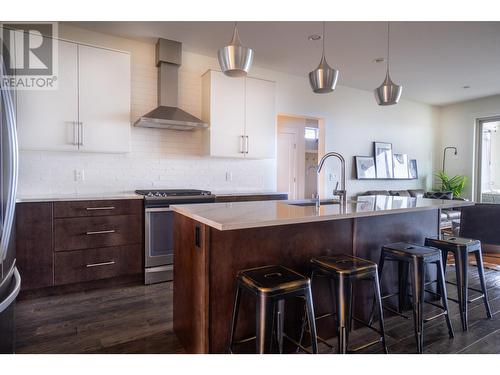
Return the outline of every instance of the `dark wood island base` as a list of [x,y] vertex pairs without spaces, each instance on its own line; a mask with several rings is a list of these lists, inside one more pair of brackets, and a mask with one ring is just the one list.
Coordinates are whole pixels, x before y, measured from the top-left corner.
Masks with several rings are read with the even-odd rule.
[[[324,255],[349,254],[378,262],[382,244],[403,241],[423,244],[425,237],[438,236],[439,220],[439,209],[376,216],[349,218],[317,222],[221,231],[176,212],[174,239],[175,243],[174,294],[173,315],[175,332],[188,353],[227,353],[231,314],[235,290],[236,273],[240,270],[264,265],[281,264],[306,275],[309,275],[309,262],[311,258]],[[243,296],[236,339],[255,335],[255,308],[250,299]],[[355,288],[354,313],[358,318],[367,319],[372,305],[372,286],[358,284]],[[327,285],[313,285],[316,314],[332,311],[331,299]],[[394,291],[397,286],[397,267],[390,264],[384,268],[384,277],[381,281],[383,294]],[[293,311],[286,314],[285,328],[290,332],[298,330],[302,308],[301,301],[287,307]],[[335,337],[335,327],[331,320],[326,319],[318,323],[318,333],[323,337]]]

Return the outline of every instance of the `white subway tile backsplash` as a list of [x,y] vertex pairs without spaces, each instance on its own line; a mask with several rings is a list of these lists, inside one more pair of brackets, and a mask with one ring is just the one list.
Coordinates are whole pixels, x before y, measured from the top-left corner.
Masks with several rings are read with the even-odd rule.
[[[20,151],[20,174],[19,195],[67,194],[74,193],[109,193],[134,190],[140,188],[195,188],[224,191],[250,190],[261,191],[276,189],[275,160],[231,160],[202,157],[202,132],[181,132],[158,129],[138,128],[131,126],[130,154],[108,154],[65,152]],[[131,124],[139,117],[157,106],[157,72],[154,59],[154,45],[130,40],[126,42],[131,53]],[[201,116],[201,76],[212,62],[210,58],[203,62],[190,63],[189,55],[179,70],[179,106],[195,116]],[[74,170],[85,170],[85,181],[74,182]],[[232,182],[227,182],[225,176],[226,170],[234,172]],[[91,42],[83,32],[80,36],[84,41]],[[94,40],[93,44],[100,44]]]

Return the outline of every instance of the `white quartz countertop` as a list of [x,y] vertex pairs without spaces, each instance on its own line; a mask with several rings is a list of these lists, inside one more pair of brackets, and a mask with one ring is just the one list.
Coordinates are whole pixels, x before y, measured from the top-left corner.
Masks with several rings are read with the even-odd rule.
[[41,196],[34,195],[32,196],[17,196],[16,202],[20,203],[37,202],[69,201],[90,200],[109,200],[132,199],[143,199],[143,197],[139,195],[132,192],[119,192],[115,193],[86,194],[62,194],[52,195],[48,194]]
[[439,209],[452,208],[473,205],[471,201],[443,200],[389,196],[364,196],[355,201],[348,201],[345,208],[338,204],[323,204],[318,211],[314,205],[308,206],[297,206],[290,203],[302,203],[310,201],[267,201],[220,203],[207,203],[191,205],[174,205],[170,206],[174,211],[218,230],[230,230],[292,224],[314,222],[383,215]]

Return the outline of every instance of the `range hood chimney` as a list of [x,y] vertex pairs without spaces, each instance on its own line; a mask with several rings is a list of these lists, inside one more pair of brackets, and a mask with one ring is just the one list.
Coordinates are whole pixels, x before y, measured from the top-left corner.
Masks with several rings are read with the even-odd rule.
[[156,45],[156,64],[158,68],[158,107],[138,119],[134,125],[140,127],[144,127],[168,129],[184,131],[190,131],[202,128],[206,128],[208,125],[196,117],[178,108],[178,69],[182,62],[182,43],[175,41],[164,39],[159,39]]

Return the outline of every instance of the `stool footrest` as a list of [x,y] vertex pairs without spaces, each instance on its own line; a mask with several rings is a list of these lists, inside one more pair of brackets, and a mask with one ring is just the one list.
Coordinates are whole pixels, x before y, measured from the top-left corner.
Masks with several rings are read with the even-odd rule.
[[336,314],[332,313],[326,313],[319,316],[316,316],[315,319],[316,321],[329,317],[336,317]]
[[398,311],[386,306],[383,306],[383,310],[384,309],[391,312],[408,320],[410,320],[410,317],[407,316],[399,312]]
[[299,348],[303,351],[309,354],[312,354],[312,352],[303,346],[298,342],[294,339],[289,336],[285,333],[283,333],[283,337],[285,338],[293,344],[297,346],[297,348]]
[[426,323],[435,319],[444,315],[447,315],[447,311],[444,311],[434,316],[430,317],[426,319],[424,319],[424,323]]
[[381,297],[382,300],[392,297],[400,295],[399,294],[397,291],[396,293],[388,294]]
[[[483,293],[483,291],[479,289],[471,287],[466,288],[469,290],[471,290],[479,293]],[[456,286],[457,286],[457,283],[449,281],[446,281],[446,283]]]
[[256,336],[254,336],[247,338],[241,340],[235,341],[234,340],[234,344],[238,345],[241,344],[251,341],[256,339]]
[[369,324],[369,323],[362,320],[358,318],[353,316],[352,319],[353,320],[359,323],[372,330],[380,335],[382,335],[382,333],[376,328]]
[[471,303],[477,300],[484,298],[484,294],[480,293],[482,294],[474,298],[468,300],[468,303]]
[[441,309],[444,310],[446,310],[444,306],[438,304],[430,301],[424,301],[424,303],[426,303]]
[[382,341],[382,337],[378,338],[378,339],[368,343],[352,349],[350,349],[346,350],[350,353],[355,353],[368,347],[378,344]]

